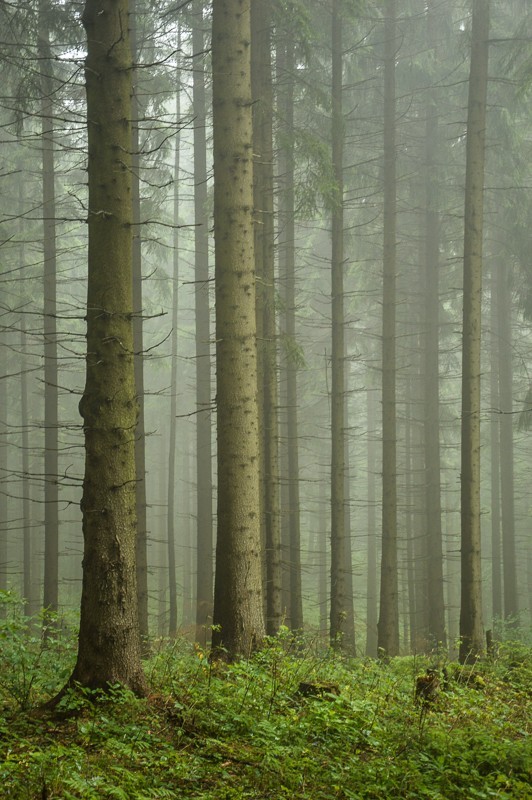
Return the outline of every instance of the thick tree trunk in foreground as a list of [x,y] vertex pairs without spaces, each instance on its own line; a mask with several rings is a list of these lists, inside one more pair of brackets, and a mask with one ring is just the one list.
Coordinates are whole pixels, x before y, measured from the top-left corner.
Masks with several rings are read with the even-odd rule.
[[128,0],[87,0],[83,16],[87,37],[86,80],[89,156],[89,273],[88,277],[86,386],[79,406],[84,423],[86,457],[82,504],[84,544],[83,578],[78,656],[71,680],[94,689],[118,682],[141,694],[146,686],[141,664],[141,643],[139,634],[135,560],[136,512],[135,436],[137,412],[133,356],[132,305],[132,271],[131,128],[131,55],[128,31]]
[[473,0],[472,42],[469,90],[467,130],[464,243],[464,281],[462,358],[461,530],[461,600],[460,623],[460,660],[463,664],[471,657],[477,656],[484,649],[482,613],[481,570],[480,446],[480,414],[482,258],[483,218],[483,199],[489,24],[489,0]]
[[218,456],[218,527],[215,586],[213,648],[229,659],[248,654],[259,645],[264,635],[262,599],[259,478],[259,461],[253,212],[252,110],[250,76],[250,12],[248,0],[217,0],[213,8],[212,58],[213,64],[214,194]]

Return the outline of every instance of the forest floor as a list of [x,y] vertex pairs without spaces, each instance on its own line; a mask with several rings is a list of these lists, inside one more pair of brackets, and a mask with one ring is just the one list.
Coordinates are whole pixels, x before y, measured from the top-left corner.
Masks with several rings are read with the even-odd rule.
[[398,798],[449,800],[487,798],[532,798],[532,753],[530,744],[532,669],[532,649],[520,644],[500,645],[498,656],[464,669],[453,663],[438,663],[440,688],[426,699],[415,697],[417,679],[438,660],[407,656],[385,662],[366,659],[345,659],[329,651],[319,654],[312,643],[295,645],[287,630],[252,658],[230,666],[209,663],[206,653],[182,639],[161,643],[145,666],[153,694],[142,700],[116,686],[108,694],[68,693],[54,714],[35,714],[35,709],[58,690],[70,673],[75,653],[75,637],[64,633],[51,635],[45,645],[39,635],[30,636],[25,622],[12,618],[0,620],[0,799],[5,800],[102,800],[162,800],[166,798],[297,800],[356,800]]

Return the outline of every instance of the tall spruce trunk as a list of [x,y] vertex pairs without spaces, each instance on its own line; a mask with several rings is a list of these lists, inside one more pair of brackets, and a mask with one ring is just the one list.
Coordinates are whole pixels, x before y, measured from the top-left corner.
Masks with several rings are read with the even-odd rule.
[[283,518],[283,555],[287,600],[285,609],[288,625],[293,630],[301,630],[303,626],[301,575],[301,540],[298,419],[298,391],[297,380],[298,366],[296,333],[295,207],[294,184],[295,163],[294,152],[294,75],[295,65],[294,44],[289,35],[285,35],[285,41],[277,48],[278,94],[278,105],[280,120],[279,162],[280,188],[278,215],[280,228],[279,237],[279,267],[281,283],[284,288],[284,313],[283,317],[284,355],[281,363],[283,395],[285,468],[282,481],[284,489]]
[[490,437],[491,489],[490,501],[491,523],[491,571],[492,583],[491,587],[492,621],[494,624],[503,618],[502,584],[501,525],[501,513],[500,492],[501,488],[500,467],[500,415],[494,412],[500,408],[499,393],[500,349],[499,345],[498,314],[498,282],[499,272],[496,264],[492,262],[490,281],[490,404],[492,411],[490,418]]
[[86,383],[80,405],[85,437],[85,472],[82,501],[84,548],[82,593],[78,656],[70,682],[101,689],[118,682],[141,694],[147,689],[141,663],[141,641],[139,631],[135,558],[136,542],[136,500],[135,435],[138,409],[134,373],[132,278],[131,104],[132,62],[128,28],[128,1],[122,0],[87,0],[82,19],[87,34],[86,81],[88,130],[89,234]]
[[[132,252],[133,286],[133,305],[134,311],[133,322],[135,383],[139,409],[136,433],[135,455],[137,480],[136,485],[136,503],[137,525],[136,558],[137,589],[140,633],[143,638],[143,648],[149,650],[148,595],[148,585],[146,471],[144,374],[143,361],[143,304],[142,281],[142,247],[140,202],[140,182],[139,109],[138,68],[133,70],[133,90],[131,99],[132,113],[132,142],[131,146],[133,235]],[[130,34],[133,60],[137,59],[136,0],[130,0]]]
[[518,603],[515,534],[514,470],[513,411],[513,391],[512,300],[508,272],[501,257],[497,269],[498,334],[500,355],[499,362],[499,406],[501,414],[500,431],[501,520],[502,526],[503,586],[504,617],[512,627],[518,624]]
[[179,248],[180,174],[180,152],[181,138],[180,134],[181,116],[181,74],[180,57],[181,39],[180,28],[178,28],[176,51],[177,64],[175,74],[175,113],[176,133],[174,139],[173,219],[174,226],[172,236],[172,311],[170,396],[169,411],[168,464],[166,532],[167,583],[169,604],[168,621],[168,635],[173,638],[177,632],[177,594],[175,541],[176,537],[176,472],[177,426],[177,406],[178,380],[177,376],[178,356],[179,287],[179,267],[180,263]]
[[58,366],[56,314],[56,271],[57,267],[56,238],[56,221],[54,138],[54,113],[53,102],[54,86],[48,22],[50,9],[49,0],[39,0],[39,16],[38,49],[40,61],[42,169],[43,227],[44,293],[44,482],[45,489],[44,512],[45,545],[44,550],[44,586],[43,605],[46,610],[57,612],[59,599],[59,525],[58,502],[59,473]]
[[273,194],[273,132],[272,128],[273,100],[271,51],[271,5],[269,0],[251,0],[251,73],[253,105],[254,199],[255,221],[255,248],[258,355],[258,392],[260,420],[262,526],[265,551],[265,594],[266,630],[269,635],[276,635],[282,620],[281,573],[281,545],[279,471],[279,443],[276,322],[275,299]]
[[229,659],[248,654],[259,645],[265,634],[262,601],[258,415],[253,210],[252,106],[250,68],[250,10],[248,0],[217,0],[213,7],[212,52],[213,73],[214,193],[218,466],[218,517],[214,609],[213,650]]
[[[425,220],[424,261],[425,287],[424,410],[425,481],[426,491],[425,503],[426,511],[428,606],[428,631],[432,646],[437,645],[446,648],[446,639],[443,562],[441,490],[439,371],[439,325],[440,311],[439,288],[439,234],[440,224],[438,206],[439,193],[436,178],[438,147],[438,118],[437,97],[434,89],[428,91],[426,100],[425,143]],[[430,3],[427,7],[427,37],[433,52],[437,58],[436,44],[439,28],[435,7]]]
[[385,28],[384,99],[384,214],[383,281],[382,363],[383,448],[382,453],[382,545],[379,619],[378,624],[378,645],[380,653],[387,656],[396,656],[399,651],[398,578],[397,549],[397,491],[396,458],[396,296],[396,137],[395,61],[398,42],[396,28],[396,0],[389,0],[386,4]]
[[330,613],[330,638],[332,646],[352,652],[354,648],[354,636],[353,615],[348,600],[347,572],[352,566],[346,562],[345,465],[346,447],[345,438],[346,412],[344,281],[345,262],[343,237],[344,233],[343,160],[344,123],[342,105],[343,80],[342,27],[341,0],[333,0],[331,37],[332,53],[332,161],[335,180],[335,195],[332,213],[331,296],[332,330],[331,389],[331,590]]
[[461,477],[461,572],[460,657],[461,664],[479,655],[483,649],[482,597],[481,584],[480,428],[482,258],[484,170],[487,84],[488,70],[489,0],[473,0],[471,59],[470,70],[467,127],[464,242],[464,264],[462,359]]
[[368,372],[367,403],[367,469],[368,473],[367,496],[368,509],[367,514],[367,527],[368,531],[367,552],[366,616],[366,657],[377,657],[378,588],[377,573],[377,535],[376,512],[376,439],[375,441],[376,415],[374,395],[375,391],[371,384],[371,379]]
[[212,421],[211,340],[209,261],[209,237],[206,128],[206,104],[204,36],[202,25],[202,2],[196,2],[195,7],[197,17],[193,30],[194,69],[193,75],[194,141],[194,204],[195,224],[195,333],[196,379],[196,465],[197,569],[196,620],[198,641],[204,641],[206,627],[212,623],[213,613],[213,489],[212,466]]

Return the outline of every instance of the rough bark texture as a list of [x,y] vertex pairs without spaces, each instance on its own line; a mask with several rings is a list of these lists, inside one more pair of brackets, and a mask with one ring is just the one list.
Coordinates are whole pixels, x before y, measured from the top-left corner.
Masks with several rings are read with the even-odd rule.
[[212,425],[211,342],[210,320],[209,245],[208,195],[206,149],[206,100],[204,58],[204,36],[202,28],[202,13],[203,5],[200,1],[196,6],[196,20],[193,32],[193,48],[195,55],[193,77],[194,137],[194,198],[195,220],[195,317],[196,351],[196,451],[197,515],[197,586],[196,619],[198,641],[205,641],[205,626],[212,624],[213,610],[213,540]]
[[86,81],[89,155],[89,270],[88,281],[86,386],[79,406],[84,426],[86,456],[82,503],[84,544],[83,578],[78,658],[70,681],[94,688],[118,682],[139,693],[145,691],[145,680],[141,666],[135,567],[136,511],[135,435],[137,412],[133,357],[131,256],[132,250],[131,147],[131,55],[128,28],[128,0],[87,0],[82,21],[87,33]]
[[480,449],[481,304],[482,288],[483,195],[489,27],[489,0],[473,0],[472,40],[467,128],[464,245],[464,279],[462,353],[461,488],[461,600],[460,623],[460,661],[463,663],[483,651],[482,597],[481,586]]
[[390,0],[386,4],[385,33],[384,104],[384,221],[382,360],[383,450],[382,546],[379,619],[378,626],[378,645],[381,653],[387,656],[396,656],[399,650],[397,539],[397,487],[396,464],[396,352],[395,329],[396,309],[396,166],[395,121],[396,106],[395,97],[395,62],[397,46],[395,0]]
[[261,553],[259,503],[259,462],[253,213],[252,112],[250,76],[250,16],[248,0],[218,0],[213,7],[212,57],[213,63],[214,199],[217,371],[218,466],[218,529],[216,561],[213,648],[231,658],[249,654],[261,641],[264,635],[261,582]]
[[252,81],[253,117],[255,243],[255,260],[257,276],[257,325],[260,319],[261,335],[258,339],[259,366],[258,375],[258,391],[260,415],[262,521],[264,532],[266,578],[265,587],[266,630],[269,635],[275,635],[280,627],[282,615],[281,578],[281,540],[279,484],[279,445],[276,320],[275,311],[274,235],[273,214],[273,147],[272,136],[273,98],[271,52],[271,8],[269,0],[254,0],[251,5],[252,45],[251,77]]

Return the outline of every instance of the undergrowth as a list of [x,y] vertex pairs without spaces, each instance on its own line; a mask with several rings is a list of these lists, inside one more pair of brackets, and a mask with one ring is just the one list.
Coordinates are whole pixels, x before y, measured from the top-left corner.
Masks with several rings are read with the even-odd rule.
[[[289,799],[314,800],[363,800],[387,798],[450,800],[484,798],[530,798],[531,760],[529,718],[532,677],[531,649],[515,643],[500,646],[497,658],[465,668],[447,664],[448,679],[435,701],[428,706],[414,702],[416,679],[430,663],[421,657],[404,657],[385,662],[362,659],[344,659],[330,651],[317,653],[312,643],[296,642],[286,630],[252,658],[230,666],[209,662],[206,652],[182,640],[161,643],[145,667],[153,694],[141,700],[116,685],[106,694],[80,691],[67,693],[53,715],[36,715],[33,709],[57,691],[70,671],[75,650],[73,634],[57,627],[45,643],[13,608],[0,621],[0,796],[8,800],[68,800],[197,798],[201,800]],[[302,693],[301,685],[316,687],[316,695]]]

